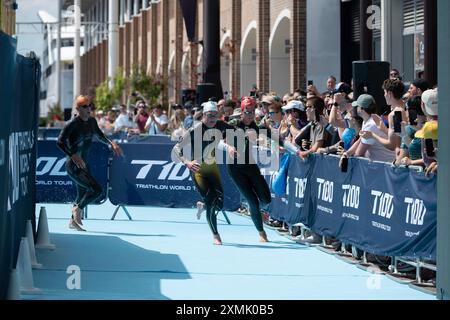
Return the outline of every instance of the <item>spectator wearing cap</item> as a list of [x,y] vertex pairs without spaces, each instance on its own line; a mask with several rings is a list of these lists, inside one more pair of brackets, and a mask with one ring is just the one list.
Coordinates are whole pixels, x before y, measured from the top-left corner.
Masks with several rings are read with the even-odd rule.
[[145,131],[145,125],[150,115],[149,116],[148,108],[145,102],[141,100],[137,102],[137,113],[135,117],[135,122],[136,122],[139,129],[140,133],[144,133]]
[[[353,103],[353,107],[356,107],[358,115],[363,119],[363,125],[362,125],[361,138],[347,151],[343,153],[342,157],[356,156],[357,157],[364,157],[373,161],[392,162],[395,158],[395,152],[386,148],[378,141],[371,136],[368,135],[369,133],[385,139],[387,139],[387,134],[381,130],[375,121],[372,115],[376,113],[377,108],[375,100],[371,95],[363,94]],[[364,136],[362,133],[368,133]]]
[[233,114],[229,117],[229,121],[234,121],[232,120],[240,119],[242,115],[242,111],[241,108],[236,108],[235,110],[234,108]]
[[296,138],[300,133],[301,131],[308,123],[305,107],[302,102],[295,100],[291,100],[286,106],[282,107],[282,109],[287,117],[287,123],[289,127],[289,132],[288,139],[292,142],[294,142]]
[[[432,164],[437,161],[438,126],[438,93],[437,89],[432,89],[424,92],[421,97],[422,103],[421,107],[428,120],[424,125],[422,129],[416,132],[415,138],[421,139],[421,147],[422,159],[418,160],[412,160],[409,158],[402,159],[402,164],[407,165],[422,165],[426,167],[428,171],[432,172],[437,170],[436,164]],[[427,150],[427,139],[432,141],[428,148],[433,150]]]
[[150,116],[145,126],[145,130],[148,130],[149,135],[164,135],[166,132],[168,125],[169,122],[167,116],[163,113],[162,106],[158,104],[154,107],[153,112],[150,113]]
[[266,122],[269,118],[268,111],[269,113],[269,108],[272,104],[276,103],[275,97],[271,95],[265,94],[267,95],[262,96],[261,99],[258,104],[258,108],[256,110],[256,115],[255,120],[258,125],[259,125]]
[[135,109],[133,105],[131,105],[127,108],[125,105],[121,105],[120,110],[120,114],[117,119],[116,119],[114,128],[115,132],[119,132],[121,131],[126,132],[135,133],[138,131],[138,127],[134,119],[135,113],[134,115]]

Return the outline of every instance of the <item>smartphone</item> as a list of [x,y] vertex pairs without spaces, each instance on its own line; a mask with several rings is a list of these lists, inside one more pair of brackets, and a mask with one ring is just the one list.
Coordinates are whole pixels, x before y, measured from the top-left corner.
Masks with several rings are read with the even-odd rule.
[[394,114],[394,119],[393,117],[394,123],[394,132],[397,133],[401,133],[401,128],[402,116],[402,112],[400,111],[395,111]]
[[425,139],[425,150],[428,157],[435,157],[435,155],[433,141],[432,139]]
[[348,170],[348,163],[349,159],[347,157],[343,157],[345,158],[342,158],[341,168],[341,172],[347,172]]
[[309,86],[313,85],[313,80],[308,80],[308,86]]
[[417,116],[417,111],[415,110],[409,109],[408,112],[409,117],[409,121],[410,125],[416,125],[417,123],[416,124]]

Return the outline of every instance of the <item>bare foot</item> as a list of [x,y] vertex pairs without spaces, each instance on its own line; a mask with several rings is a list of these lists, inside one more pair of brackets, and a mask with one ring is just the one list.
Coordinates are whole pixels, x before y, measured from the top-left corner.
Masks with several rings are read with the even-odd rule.
[[220,235],[214,235],[214,245],[222,245],[222,241],[221,240]]
[[83,225],[82,221],[82,217],[83,211],[82,209],[78,208],[78,206],[72,208],[72,216],[75,221],[78,225]]
[[267,235],[265,231],[261,231],[263,232],[259,232],[260,240],[258,241],[265,243],[269,242],[268,237],[267,239]]
[[198,208],[197,214],[196,216],[198,220],[201,218],[201,215],[204,210],[204,205],[203,203],[199,201],[198,203],[197,201],[197,210]]
[[86,230],[79,226],[75,220],[71,218],[69,223],[69,227],[70,229],[74,229],[78,231],[86,231]]

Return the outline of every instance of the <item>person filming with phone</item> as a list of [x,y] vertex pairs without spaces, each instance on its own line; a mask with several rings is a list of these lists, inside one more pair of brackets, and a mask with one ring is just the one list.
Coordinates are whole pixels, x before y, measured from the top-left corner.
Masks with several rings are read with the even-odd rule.
[[367,94],[362,94],[352,105],[357,108],[357,113],[363,120],[362,130],[360,133],[361,138],[353,144],[351,148],[342,154],[340,165],[342,169],[343,162],[345,165],[345,159],[351,156],[364,157],[373,161],[392,162],[395,158],[395,153],[384,146],[374,138],[368,138],[369,134],[378,136],[384,139],[387,139],[387,134],[380,129],[373,117],[377,110],[376,102],[372,96]]
[[425,174],[436,173],[438,168],[437,160],[438,146],[438,89],[431,89],[433,90],[428,90],[423,93],[421,98],[422,102],[421,106],[423,111],[426,116],[428,121],[423,125],[422,129],[415,133],[415,138],[421,140],[421,153],[422,157],[421,159],[413,160],[409,157],[404,157],[401,161],[401,165],[421,165],[425,167]]

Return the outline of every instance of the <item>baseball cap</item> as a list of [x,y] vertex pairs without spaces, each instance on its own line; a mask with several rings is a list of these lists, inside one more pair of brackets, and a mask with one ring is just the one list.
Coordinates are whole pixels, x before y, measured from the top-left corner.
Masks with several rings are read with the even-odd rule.
[[218,112],[217,103],[213,101],[209,101],[202,104],[203,112],[203,113],[210,112]]
[[437,116],[438,114],[438,93],[437,89],[426,90],[422,95],[422,101],[424,104],[425,109],[426,113],[430,116]]
[[363,109],[369,109],[372,107],[370,106],[376,105],[376,103],[374,99],[371,95],[367,94],[363,94],[358,97],[357,101],[354,101],[352,104],[353,107],[360,107]]
[[242,110],[239,108],[235,108],[237,109],[234,109],[233,113],[230,117],[230,119],[235,119],[240,118],[242,114]]
[[343,93],[347,95],[351,93],[353,91],[351,87],[346,83],[344,82],[342,82],[337,85],[334,93]]
[[427,139],[438,140],[438,125],[437,121],[430,121],[425,123],[422,129],[416,132],[415,137],[421,139]]
[[305,107],[302,102],[295,100],[291,100],[286,106],[282,107],[282,110],[284,111],[293,110],[291,109],[296,109],[300,111],[305,111]]
[[266,103],[270,105],[274,103],[275,101],[274,97],[270,95],[265,95],[262,100],[261,103]]
[[248,107],[250,106],[254,106],[255,104],[255,100],[251,97],[245,96],[247,97],[243,97],[241,101],[241,109],[243,110]]

